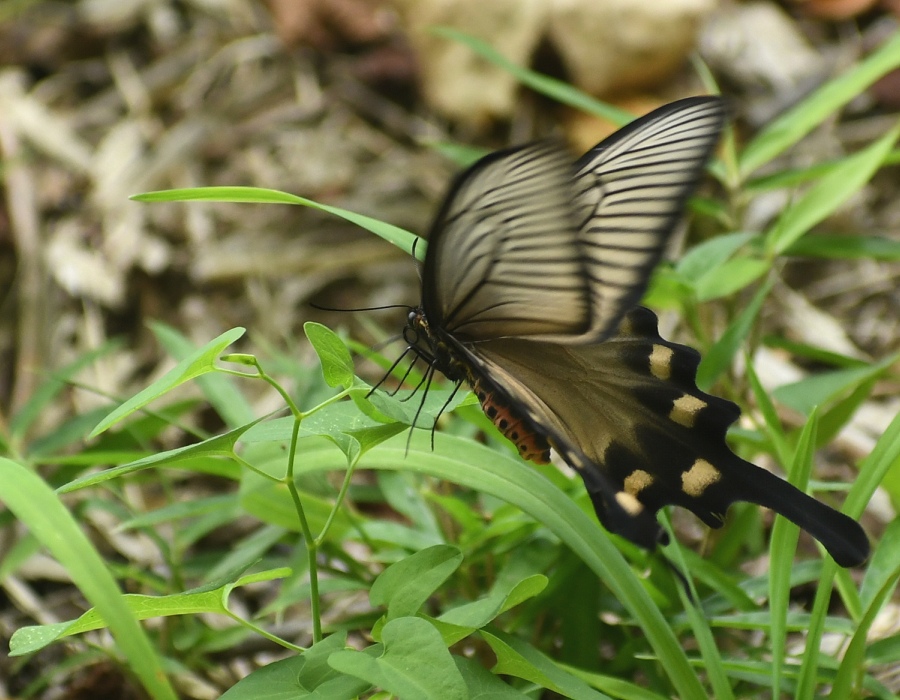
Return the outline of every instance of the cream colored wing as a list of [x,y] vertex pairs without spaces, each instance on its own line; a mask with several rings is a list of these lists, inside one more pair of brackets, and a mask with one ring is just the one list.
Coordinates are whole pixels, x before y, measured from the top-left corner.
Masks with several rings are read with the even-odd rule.
[[423,307],[430,322],[462,339],[475,340],[514,336],[523,337],[563,338],[582,333],[590,324],[590,291],[574,216],[573,194],[571,184],[572,162],[560,143],[544,142],[491,154],[458,178],[432,228],[423,273]]
[[591,280],[592,323],[585,337],[601,339],[613,331],[621,317],[641,300],[652,270],[659,260],[690,196],[702,175],[704,167],[717,143],[726,115],[726,109],[721,97],[705,96],[683,99],[664,106],[630,123],[593,148],[577,162],[575,177],[580,236]]
[[725,111],[720,98],[703,97],[675,102],[632,122],[592,149],[573,165],[560,143],[543,142],[491,154],[460,175],[455,181],[431,229],[423,273],[423,309],[429,322],[462,340],[473,341],[518,337],[568,344],[594,343],[612,334],[621,316],[637,303],[681,213],[686,198],[693,191],[720,133]]

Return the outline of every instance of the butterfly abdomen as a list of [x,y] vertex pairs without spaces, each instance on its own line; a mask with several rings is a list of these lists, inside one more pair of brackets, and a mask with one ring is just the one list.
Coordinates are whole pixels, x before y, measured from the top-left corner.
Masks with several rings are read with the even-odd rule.
[[546,438],[534,430],[526,419],[519,416],[509,401],[487,385],[479,378],[475,378],[471,383],[474,392],[479,400],[486,415],[494,424],[502,434],[514,444],[522,458],[540,464],[547,464],[550,460],[550,445]]

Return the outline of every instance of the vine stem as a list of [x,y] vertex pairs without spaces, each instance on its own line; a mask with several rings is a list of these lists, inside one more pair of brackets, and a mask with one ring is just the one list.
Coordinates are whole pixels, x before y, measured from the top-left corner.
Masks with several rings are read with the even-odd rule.
[[300,421],[295,414],[291,438],[291,445],[289,450],[287,472],[285,476],[285,482],[298,514],[302,533],[306,543],[310,582],[310,599],[313,628],[313,644],[317,643],[322,640],[322,633],[320,609],[320,601],[318,581],[318,565],[317,561],[318,543],[313,537],[305,513],[299,492],[294,481],[294,467],[296,448],[300,426]]
[[[286,474],[282,480],[287,488],[297,513],[302,535],[305,541],[307,551],[310,583],[310,600],[313,628],[312,635],[314,644],[322,640],[321,610],[318,575],[318,552],[321,540],[313,537],[301,498],[294,479],[294,467],[301,422],[307,414],[301,411],[285,389],[273,378],[266,373],[255,356],[244,354],[230,354],[222,357],[222,361],[233,361],[255,368],[256,375],[219,367],[221,371],[241,376],[261,379],[274,388],[281,396],[289,408],[293,417],[293,422]],[[310,413],[343,397],[342,393],[325,401],[322,405],[311,410]],[[342,489],[343,494],[347,489]]]

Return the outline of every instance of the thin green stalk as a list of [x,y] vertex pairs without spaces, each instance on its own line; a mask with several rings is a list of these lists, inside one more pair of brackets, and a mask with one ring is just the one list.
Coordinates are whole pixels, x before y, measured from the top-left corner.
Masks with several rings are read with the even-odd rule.
[[310,579],[310,599],[313,624],[313,640],[314,644],[322,640],[317,558],[318,546],[312,535],[298,490],[294,481],[294,462],[300,426],[300,420],[295,420],[292,431],[287,470],[285,477],[285,482],[298,514],[302,533],[307,545],[308,562]]
[[272,634],[263,628],[237,615],[225,606],[224,613],[229,617],[241,625],[255,632],[261,636],[281,646],[298,653],[306,652],[306,648],[293,644],[277,636]]
[[233,451],[232,451],[229,456],[236,461],[239,465],[268,480],[280,483],[283,481],[283,478],[273,476],[255,466],[243,459],[240,455]]
[[[283,399],[294,417],[286,475],[281,479],[276,480],[284,482],[296,509],[301,530],[307,549],[310,583],[310,600],[313,625],[313,642],[317,643],[322,640],[321,611],[318,576],[317,553],[322,540],[336,513],[337,508],[347,489],[352,468],[348,472],[337,503],[329,516],[322,534],[318,539],[313,537],[294,478],[294,467],[301,422],[305,416],[341,399],[347,394],[346,390],[324,401],[308,412],[301,411],[285,389],[264,370],[256,357],[248,354],[237,353],[221,357],[223,361],[237,362],[254,368],[257,373],[253,374],[225,368],[219,368],[224,372],[247,378],[257,378],[263,380],[275,389]],[[236,459],[249,469],[268,478],[272,478],[235,455]]]
[[358,461],[358,456],[349,467],[345,473],[344,479],[334,504],[319,535],[314,542],[317,549],[323,542],[332,524],[334,519],[342,504],[350,485],[352,476]]

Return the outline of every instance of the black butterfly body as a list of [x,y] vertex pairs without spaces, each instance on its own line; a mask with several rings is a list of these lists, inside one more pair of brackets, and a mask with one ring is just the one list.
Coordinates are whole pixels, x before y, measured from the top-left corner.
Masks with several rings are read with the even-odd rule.
[[772,508],[818,538],[841,566],[859,565],[868,555],[868,540],[858,524],[765,470],[738,457],[727,446],[724,434],[741,413],[734,403],[699,391],[695,379],[699,358],[695,350],[660,338],[654,313],[636,305],[719,136],[725,116],[721,99],[703,96],[674,102],[633,122],[593,148],[573,166],[559,144],[543,142],[490,154],[457,177],[432,227],[424,264],[422,304],[409,317],[407,336],[413,350],[453,382],[470,384],[487,414],[528,460],[547,462],[550,446],[581,475],[603,526],[648,549],[665,540],[655,515],[663,505],[683,505],[712,527],[720,527],[730,503],[744,500]]

